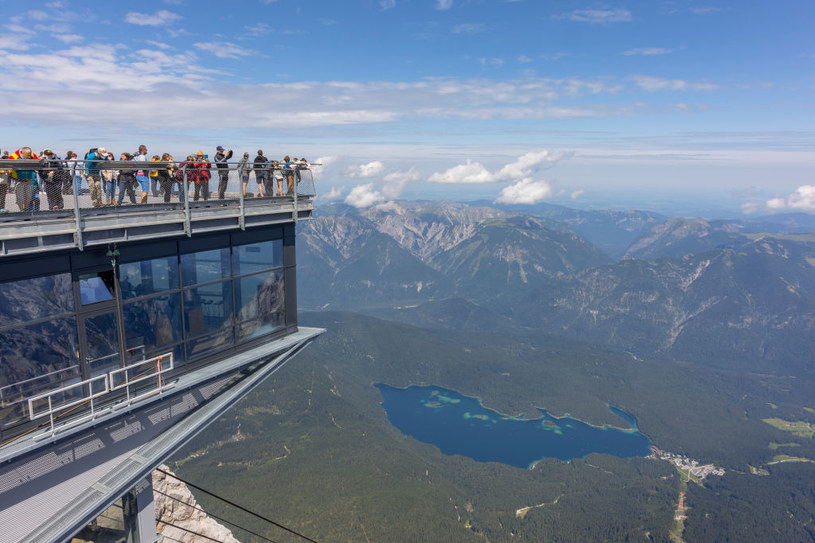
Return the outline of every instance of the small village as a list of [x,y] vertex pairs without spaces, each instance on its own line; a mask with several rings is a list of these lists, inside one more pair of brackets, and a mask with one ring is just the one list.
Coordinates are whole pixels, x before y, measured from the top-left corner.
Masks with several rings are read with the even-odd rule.
[[662,450],[654,446],[650,447],[656,458],[668,461],[674,464],[678,470],[690,480],[699,483],[709,475],[722,476],[725,474],[725,469],[709,464],[700,465],[698,461],[690,459],[688,457]]

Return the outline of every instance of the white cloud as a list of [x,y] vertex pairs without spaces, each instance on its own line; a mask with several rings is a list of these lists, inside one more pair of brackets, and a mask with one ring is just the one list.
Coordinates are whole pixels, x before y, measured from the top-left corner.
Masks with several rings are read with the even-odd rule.
[[26,13],[27,16],[34,20],[41,21],[47,21],[50,17],[48,13],[44,11],[40,10],[28,10]]
[[365,208],[385,202],[384,196],[378,191],[374,189],[374,183],[370,183],[363,185],[354,186],[344,201],[347,204],[357,208]]
[[154,14],[145,14],[137,12],[130,12],[126,14],[125,21],[132,24],[143,26],[162,26],[171,24],[182,19],[182,16],[166,10],[160,10]]
[[780,210],[789,209],[801,211],[815,211],[815,185],[804,185],[797,188],[793,193],[786,197],[782,198],[774,198],[767,201],[766,206],[772,210]]
[[570,195],[571,200],[575,200],[577,199],[585,193],[585,190],[581,189],[580,189],[573,191]]
[[568,158],[572,154],[562,153],[553,153],[548,150],[544,150],[539,152],[530,152],[523,155],[514,162],[506,165],[494,175],[494,179],[498,181],[504,180],[521,179],[529,176],[543,165],[552,166],[564,158]]
[[394,8],[396,5],[396,0],[379,0],[379,4],[382,10],[388,10]]
[[446,10],[450,9],[453,5],[453,0],[437,0],[436,3],[436,9],[439,10]]
[[441,183],[489,183],[495,181],[494,176],[481,164],[477,162],[472,162],[468,159],[465,164],[461,164],[454,167],[450,168],[444,172],[433,174],[429,179],[430,182]]
[[172,46],[165,43],[152,40],[148,40],[145,42],[161,49],[167,50],[172,49]]
[[212,41],[214,42],[199,42],[192,44],[197,48],[203,51],[209,52],[220,58],[226,58],[237,59],[241,57],[251,56],[256,54],[256,52],[250,49],[244,48],[234,43],[228,42]]
[[349,177],[360,178],[370,178],[381,174],[384,170],[384,164],[379,161],[374,161],[369,163],[360,165],[347,170],[347,174]]
[[649,92],[662,91],[707,91],[716,90],[719,86],[709,83],[695,83],[684,80],[674,79],[667,79],[643,75],[635,75],[630,78],[637,86],[644,90]]
[[528,63],[533,61],[533,59],[525,55],[522,54],[517,58],[518,62],[524,63]]
[[485,29],[485,25],[478,23],[463,23],[453,27],[452,32],[458,34],[472,34],[481,32]]
[[4,51],[15,50],[24,51],[29,49],[30,47],[27,41],[29,39],[26,37],[14,36],[0,36],[0,50],[6,50]]
[[318,193],[319,198],[322,200],[334,200],[339,198],[342,196],[343,190],[337,187],[332,187],[328,193],[324,194]]
[[619,54],[627,56],[654,56],[668,54],[673,52],[674,50],[660,47],[649,47],[647,48],[635,48],[624,51]]
[[548,150],[527,153],[493,173],[479,163],[468,160],[443,172],[434,173],[428,180],[437,183],[487,183],[505,181],[516,181],[530,177],[535,172],[545,167],[550,167],[562,159],[570,157],[572,153],[554,153]]
[[575,10],[569,13],[558,16],[556,18],[566,19],[577,22],[585,22],[595,24],[600,24],[622,22],[628,22],[632,21],[632,15],[627,9],[621,8],[615,8],[613,9],[587,9]]
[[543,180],[539,181],[534,181],[530,178],[526,178],[512,185],[505,187],[495,202],[511,204],[532,204],[552,196],[552,188],[548,181]]
[[253,25],[245,26],[246,31],[247,30],[248,34],[255,37],[260,36],[267,34],[271,31],[270,27],[267,23],[259,22]]
[[67,44],[78,43],[84,40],[84,36],[79,35],[75,34],[59,34],[55,36],[55,37],[62,42]]

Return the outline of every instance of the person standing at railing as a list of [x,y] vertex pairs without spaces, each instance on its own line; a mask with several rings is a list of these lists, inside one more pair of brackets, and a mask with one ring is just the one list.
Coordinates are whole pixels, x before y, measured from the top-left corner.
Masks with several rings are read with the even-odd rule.
[[268,160],[264,155],[262,150],[259,149],[253,163],[256,180],[258,187],[259,197],[264,197],[263,190],[264,182],[267,176]]
[[66,153],[64,164],[66,169],[67,174],[65,177],[65,182],[62,188],[62,195],[69,195],[73,194],[72,189],[72,184],[73,184],[76,172],[76,154],[69,150]]
[[249,179],[250,171],[251,173],[252,166],[249,162],[249,153],[245,152],[241,160],[239,160],[237,167],[237,171],[239,179],[241,184],[242,190],[242,194],[245,198],[246,194],[246,189]]
[[[274,183],[276,183],[277,187],[277,196],[283,196],[283,190],[282,190],[284,178],[283,172],[279,161],[275,160],[273,163],[273,171],[272,171]],[[271,190],[266,193],[273,196],[275,194],[274,189],[272,185]]]
[[[135,188],[138,184],[133,168],[123,168],[118,171],[117,179],[118,185],[119,195],[115,205],[120,206],[122,205],[125,192],[127,193],[131,204],[136,205]],[[128,153],[121,153],[120,158],[121,161],[131,161],[133,157]]]
[[[147,202],[150,188],[149,183],[149,178],[145,170],[136,170],[136,177],[141,187],[142,194],[141,195],[141,203],[146,204]],[[138,162],[148,162],[147,153],[147,147],[144,145],[140,145],[138,149],[138,153],[134,156],[133,161]]]
[[[15,184],[15,193],[18,207],[20,211],[39,211],[39,198],[38,191],[37,174],[35,170],[12,169],[11,176]],[[30,147],[22,147],[10,155],[8,159],[17,160],[40,160]]]
[[224,147],[219,145],[216,150],[216,154],[214,158],[219,176],[218,199],[224,199],[228,181],[229,169],[227,161],[233,156],[233,151],[229,148],[224,154]]
[[[118,171],[111,169],[101,169],[100,173],[103,184],[103,188],[106,206],[113,206],[115,202],[116,185],[118,184]],[[107,154],[107,160],[112,161],[115,159],[113,153],[109,152]]]
[[[5,205],[6,197],[8,193],[10,186],[10,170],[0,170],[0,213],[6,212]],[[2,154],[2,159],[8,159],[8,151],[4,151]]]
[[86,178],[89,186],[91,199],[94,207],[102,207],[102,192],[99,162],[107,160],[107,153],[105,147],[100,147],[88,154],[85,160]]
[[194,158],[192,155],[188,155],[185,161],[180,164],[178,169],[176,172],[175,177],[179,185],[179,201],[184,202],[185,198],[189,197],[188,191],[190,183],[195,182],[193,181],[194,175],[193,166],[194,162]]
[[287,195],[293,195],[294,189],[294,177],[293,164],[289,156],[285,156],[283,160],[284,161],[283,165],[284,175],[286,179],[287,187]]
[[173,158],[169,153],[164,153],[161,157],[160,161],[170,163],[167,167],[157,170],[157,176],[160,189],[163,196],[163,200],[166,204],[170,202],[174,177],[174,171]]
[[202,151],[199,150],[196,154],[195,162],[193,164],[194,179],[195,183],[194,201],[199,201],[199,190],[204,201],[207,201],[209,197],[209,190],[210,172],[211,164]]
[[[150,186],[151,192],[154,197],[159,197],[161,194],[161,187],[160,183],[158,170],[150,170],[148,174],[150,181]],[[160,159],[159,155],[153,155],[151,159],[152,162],[158,162]]]
[[69,176],[65,169],[61,160],[56,156],[52,150],[47,149],[43,152],[46,168],[39,171],[39,176],[46,193],[49,210],[59,210],[64,208],[64,204],[62,196],[62,189],[65,177]]

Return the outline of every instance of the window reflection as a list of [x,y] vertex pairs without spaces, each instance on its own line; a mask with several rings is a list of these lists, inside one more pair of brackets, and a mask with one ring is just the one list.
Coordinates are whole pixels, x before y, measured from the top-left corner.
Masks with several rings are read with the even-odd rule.
[[235,280],[236,299],[239,321],[245,321],[257,319],[264,323],[277,327],[283,325],[285,313],[284,301],[284,275],[283,270],[278,270],[245,277]]
[[283,265],[283,239],[278,239],[252,244],[237,246],[233,248],[235,275],[241,275],[258,272]]
[[176,256],[171,256],[120,265],[120,283],[123,300],[161,292],[178,288],[178,264]]
[[61,274],[0,283],[0,327],[12,325],[73,311],[74,305],[70,273]]
[[156,349],[181,341],[181,319],[180,296],[177,292],[167,295],[125,304],[123,311],[126,348],[131,352],[141,351],[148,353],[152,352]]
[[207,332],[211,332],[221,328],[232,327],[232,282],[222,282],[184,291],[185,325],[188,336],[193,337]]
[[181,255],[182,282],[184,286],[188,286],[222,280],[230,277],[229,248],[219,249]]
[[80,296],[82,305],[87,305],[99,302],[113,300],[115,289],[114,272],[111,270],[79,275],[79,280]]
[[28,418],[25,399],[43,392],[61,387],[78,381],[80,373],[78,355],[78,345],[75,318],[65,318],[0,332],[0,420],[5,425]]

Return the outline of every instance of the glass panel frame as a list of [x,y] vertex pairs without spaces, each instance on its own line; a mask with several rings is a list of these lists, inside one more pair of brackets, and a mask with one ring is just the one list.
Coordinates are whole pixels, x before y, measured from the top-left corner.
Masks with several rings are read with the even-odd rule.
[[120,287],[123,301],[179,289],[179,278],[178,255],[170,256],[121,264],[119,266],[119,275]]

